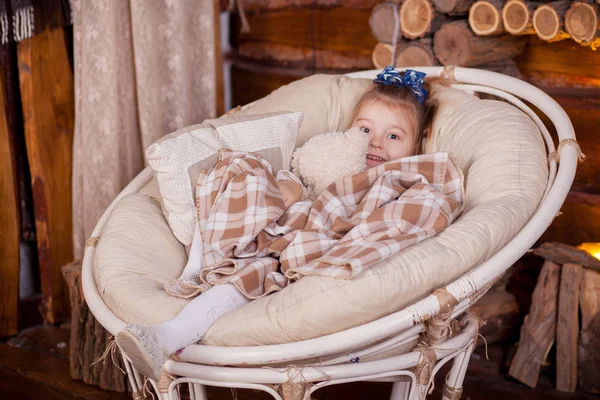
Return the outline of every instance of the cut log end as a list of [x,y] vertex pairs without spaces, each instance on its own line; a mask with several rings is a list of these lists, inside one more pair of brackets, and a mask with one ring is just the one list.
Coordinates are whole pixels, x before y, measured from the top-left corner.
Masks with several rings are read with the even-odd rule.
[[471,44],[469,38],[472,35],[468,28],[465,24],[456,24],[452,23],[443,25],[439,31],[434,35],[434,52],[442,65],[452,65],[465,66],[470,57],[471,51]]
[[536,9],[533,18],[533,24],[537,34],[542,40],[550,40],[557,36],[560,30],[560,19],[554,9],[547,5],[542,5]]
[[391,3],[381,3],[374,7],[370,16],[369,23],[373,36],[381,43],[385,43],[389,44],[393,43],[394,38],[398,36],[399,30],[396,33],[396,17],[394,14],[398,11],[395,5]]
[[569,38],[569,34],[563,30],[563,25],[564,15],[570,4],[570,0],[561,0],[539,6],[535,11],[533,15],[533,26],[538,37],[543,40],[551,42],[557,41]]
[[514,35],[529,33],[534,33],[534,31],[526,32],[530,26],[532,17],[532,14],[526,3],[521,0],[510,0],[505,5],[502,12],[502,17],[505,30]]
[[372,60],[375,67],[380,69],[392,64],[393,64],[393,48],[391,45],[383,43],[378,43],[375,47],[372,54]]
[[415,41],[405,45],[398,51],[395,64],[396,67],[432,66],[437,65],[437,61],[433,53],[431,43],[431,39],[424,39],[421,41]]
[[492,35],[502,33],[502,25],[501,12],[491,3],[485,0],[480,0],[473,4],[469,13],[469,24],[471,28],[476,34],[485,36],[486,35]]
[[565,26],[566,30],[574,40],[585,42],[593,41],[597,35],[599,23],[598,18],[597,6],[588,3],[580,2],[574,2],[566,13],[565,16]]
[[427,0],[405,0],[401,7],[399,14],[401,30],[404,36],[410,39],[422,37],[430,30],[431,25],[434,15],[434,11],[431,3]]

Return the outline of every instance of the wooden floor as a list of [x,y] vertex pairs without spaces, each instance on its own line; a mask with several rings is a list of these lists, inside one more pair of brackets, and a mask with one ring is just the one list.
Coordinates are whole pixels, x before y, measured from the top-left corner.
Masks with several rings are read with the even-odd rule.
[[[73,380],[69,376],[68,353],[68,329],[40,326],[26,331],[5,343],[0,343],[0,399],[5,400],[17,399],[22,400],[36,399],[63,400],[119,400],[130,399],[130,395],[105,391]],[[554,389],[551,368],[544,369],[536,390],[505,377],[506,367],[502,364],[506,357],[505,348],[496,345],[489,348],[489,362],[485,357],[485,348],[479,348],[473,355],[465,381],[463,399],[475,400],[518,399],[536,400],[599,399],[600,397],[582,393],[570,394],[558,392]],[[321,389],[312,396],[315,400],[339,400],[388,399],[391,391],[391,384],[383,383],[362,383],[339,385]],[[240,400],[267,400],[272,398],[259,392],[245,390],[237,390],[235,396],[230,389],[208,388],[208,397],[212,400],[227,400],[236,398]],[[441,389],[447,368],[438,374],[434,392],[430,397],[435,400],[441,398]]]

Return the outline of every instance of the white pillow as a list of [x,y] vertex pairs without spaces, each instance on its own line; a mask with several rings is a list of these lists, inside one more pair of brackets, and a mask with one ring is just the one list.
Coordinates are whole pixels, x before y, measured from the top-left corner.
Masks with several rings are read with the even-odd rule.
[[196,209],[194,201],[194,187],[200,171],[213,167],[218,159],[218,150],[224,148],[259,153],[269,161],[275,174],[282,169],[289,170],[292,156],[299,128],[302,121],[302,112],[278,112],[268,114],[249,116],[225,116],[218,119],[208,120],[201,124],[183,128],[158,140],[146,149],[146,158],[156,177],[162,201],[161,205],[169,225],[177,239],[188,247],[191,243],[196,221]]

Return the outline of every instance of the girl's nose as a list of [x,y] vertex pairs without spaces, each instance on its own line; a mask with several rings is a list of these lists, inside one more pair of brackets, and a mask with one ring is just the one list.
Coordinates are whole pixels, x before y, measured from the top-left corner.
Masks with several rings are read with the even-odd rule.
[[369,145],[370,147],[379,148],[381,147],[381,138],[378,137],[378,135],[373,135],[375,134],[371,135],[369,142]]

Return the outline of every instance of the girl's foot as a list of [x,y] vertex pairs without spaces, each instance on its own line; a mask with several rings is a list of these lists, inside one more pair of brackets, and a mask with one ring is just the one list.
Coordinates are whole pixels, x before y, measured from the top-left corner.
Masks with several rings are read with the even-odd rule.
[[134,325],[129,325],[116,335],[116,341],[120,349],[130,360],[137,371],[144,376],[158,382],[162,373],[163,366],[169,355],[162,349],[157,336],[155,330],[148,326]]

